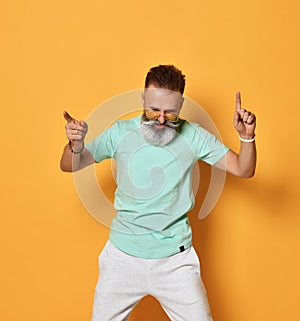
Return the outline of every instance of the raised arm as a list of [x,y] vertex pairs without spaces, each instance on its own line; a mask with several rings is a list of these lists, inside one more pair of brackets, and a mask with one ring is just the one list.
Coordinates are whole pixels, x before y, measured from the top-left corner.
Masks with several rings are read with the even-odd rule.
[[70,116],[67,112],[64,112],[64,118],[66,119],[67,123],[65,127],[66,129],[66,133],[69,143],[64,148],[60,163],[60,167],[62,171],[67,172],[74,172],[94,163],[95,161],[91,154],[89,152],[84,146],[84,139],[86,135],[88,128],[87,124],[83,121],[79,121]]
[[219,168],[223,169],[230,173],[239,177],[249,178],[253,176],[255,172],[256,164],[256,150],[255,139],[256,117],[254,114],[241,107],[241,97],[240,92],[236,92],[236,104],[234,118],[234,126],[238,133],[240,140],[240,150],[238,155],[230,149],[226,154],[215,166]]

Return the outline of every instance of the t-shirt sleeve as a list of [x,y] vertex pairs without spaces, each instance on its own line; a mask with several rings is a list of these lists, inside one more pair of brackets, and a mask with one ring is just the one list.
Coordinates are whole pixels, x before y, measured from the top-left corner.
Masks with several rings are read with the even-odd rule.
[[100,162],[105,159],[111,158],[114,156],[115,148],[115,142],[114,138],[117,130],[117,126],[115,122],[113,125],[108,128],[103,132],[99,135],[95,137],[92,141],[88,142],[85,147],[91,154],[95,160],[96,162]]
[[195,134],[196,148],[197,158],[211,165],[216,164],[230,149],[226,146],[218,139],[212,134],[200,126],[195,126]]

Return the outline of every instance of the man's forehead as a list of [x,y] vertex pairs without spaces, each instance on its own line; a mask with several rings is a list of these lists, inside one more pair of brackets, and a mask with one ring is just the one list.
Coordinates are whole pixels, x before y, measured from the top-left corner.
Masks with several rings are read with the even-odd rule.
[[177,113],[182,106],[183,98],[181,94],[181,93],[167,89],[159,88],[146,88],[144,94],[143,99],[144,107],[148,107],[154,109],[158,109],[171,111]]
[[152,87],[145,88],[144,91],[145,96],[152,97],[166,97],[171,96],[175,98],[180,98],[182,97],[181,93],[169,89],[154,87],[150,86]]
[[160,95],[172,95],[182,96],[180,92],[173,90],[165,88],[157,87],[153,86],[155,85],[151,85],[143,90],[145,91],[143,92],[148,93],[152,93]]

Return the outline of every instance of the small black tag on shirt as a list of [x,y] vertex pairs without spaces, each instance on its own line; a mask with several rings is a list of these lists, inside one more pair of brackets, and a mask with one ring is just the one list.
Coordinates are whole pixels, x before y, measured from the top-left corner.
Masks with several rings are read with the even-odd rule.
[[179,247],[180,251],[181,252],[185,251],[185,247],[183,245]]

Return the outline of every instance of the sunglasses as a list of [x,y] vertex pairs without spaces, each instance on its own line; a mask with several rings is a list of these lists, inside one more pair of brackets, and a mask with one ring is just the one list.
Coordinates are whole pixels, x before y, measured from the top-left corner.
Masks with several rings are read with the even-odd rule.
[[[158,110],[158,111],[153,110],[150,108],[145,108],[145,112],[146,116],[149,120],[158,119],[160,117],[161,113],[162,112]],[[166,112],[165,111],[164,116],[169,122],[177,122],[179,119],[178,115],[172,113]]]

